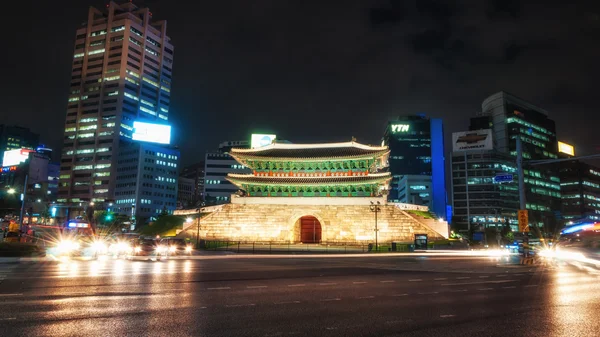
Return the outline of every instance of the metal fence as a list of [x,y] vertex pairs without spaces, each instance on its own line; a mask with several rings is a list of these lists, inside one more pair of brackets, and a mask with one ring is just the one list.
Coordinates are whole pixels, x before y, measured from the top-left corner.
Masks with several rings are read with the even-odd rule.
[[339,242],[332,243],[324,242],[314,244],[266,241],[216,241],[200,240],[200,249],[211,251],[226,251],[239,253],[256,254],[283,254],[281,253],[306,254],[314,253],[321,254],[346,254],[388,252],[407,252],[414,251],[414,245],[406,243],[395,243],[397,242],[380,243],[377,248],[373,243]]

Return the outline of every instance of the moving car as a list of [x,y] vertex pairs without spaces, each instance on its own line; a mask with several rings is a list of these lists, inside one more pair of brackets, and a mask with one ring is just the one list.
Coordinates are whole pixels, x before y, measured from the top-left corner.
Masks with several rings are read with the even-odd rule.
[[142,257],[147,257],[148,260],[159,260],[167,255],[166,247],[161,246],[157,240],[148,238],[141,238],[135,242],[127,258]]
[[192,253],[192,245],[187,242],[183,239],[173,238],[165,238],[160,241],[160,245],[166,248],[166,252],[168,256],[190,256]]

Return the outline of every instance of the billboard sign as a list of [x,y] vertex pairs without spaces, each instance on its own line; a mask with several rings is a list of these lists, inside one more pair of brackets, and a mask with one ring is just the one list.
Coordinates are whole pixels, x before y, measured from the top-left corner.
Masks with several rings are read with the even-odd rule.
[[251,148],[256,148],[265,146],[269,145],[276,139],[276,135],[270,134],[252,134],[251,137]]
[[144,122],[134,121],[133,125],[133,129],[132,139],[137,141],[141,141],[155,143],[166,144],[170,144],[171,127],[170,125],[149,123]]
[[26,161],[29,157],[29,153],[35,151],[31,150],[22,148],[23,149],[17,149],[5,151],[4,154],[3,159],[2,166],[13,166],[18,165]]
[[392,133],[398,133],[409,132],[410,128],[410,125],[408,124],[391,124],[390,126]]
[[454,152],[466,151],[473,150],[493,150],[492,133],[491,129],[485,129],[483,130],[461,132],[457,132],[452,134],[452,147]]
[[570,156],[575,156],[574,148],[572,145],[558,141],[558,152],[566,154]]
[[494,182],[497,183],[512,182],[513,180],[513,175],[511,174],[497,174],[494,178]]

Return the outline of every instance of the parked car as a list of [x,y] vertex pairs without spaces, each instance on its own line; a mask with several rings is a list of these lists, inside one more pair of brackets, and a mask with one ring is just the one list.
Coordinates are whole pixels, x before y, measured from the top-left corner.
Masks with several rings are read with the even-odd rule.
[[167,255],[172,256],[187,256],[191,255],[192,251],[192,245],[187,242],[183,239],[173,238],[164,238],[160,241],[160,245],[166,248]]

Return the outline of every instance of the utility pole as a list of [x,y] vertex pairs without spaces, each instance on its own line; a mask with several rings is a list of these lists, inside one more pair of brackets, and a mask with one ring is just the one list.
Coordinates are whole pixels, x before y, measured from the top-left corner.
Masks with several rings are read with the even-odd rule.
[[378,230],[377,217],[377,213],[380,212],[380,203],[378,200],[375,204],[373,201],[371,201],[370,210],[371,211],[375,213],[375,241],[376,251],[378,251]]
[[200,229],[200,219],[201,207],[198,208],[197,216],[198,214],[197,223],[197,236],[196,249],[199,249],[200,247],[199,241]]
[[23,187],[23,191],[21,195],[21,205],[19,221],[20,221],[20,230],[22,233],[23,229],[23,221],[25,205],[25,201],[27,196],[27,190],[28,174],[26,174],[25,177]]
[[[519,196],[520,210],[526,210],[526,204],[525,185],[524,181],[523,158],[522,141],[519,135],[516,139],[517,161],[518,180]],[[528,258],[528,230],[523,232],[523,256]],[[526,223],[525,226],[529,226]]]

